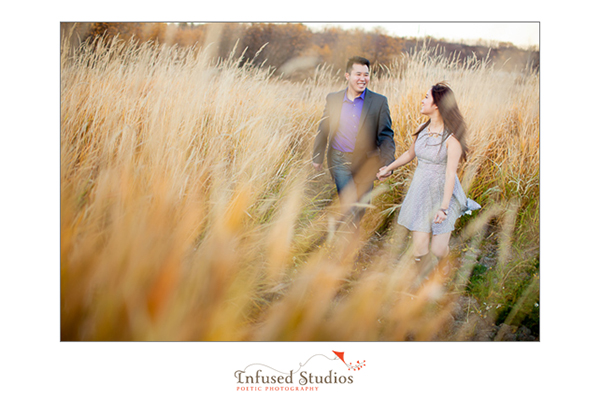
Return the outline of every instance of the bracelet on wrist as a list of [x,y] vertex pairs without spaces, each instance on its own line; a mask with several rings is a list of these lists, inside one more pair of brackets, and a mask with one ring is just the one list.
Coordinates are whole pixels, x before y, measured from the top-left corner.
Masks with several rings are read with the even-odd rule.
[[440,212],[441,210],[447,217],[448,213],[448,208],[444,209],[445,208],[440,208]]

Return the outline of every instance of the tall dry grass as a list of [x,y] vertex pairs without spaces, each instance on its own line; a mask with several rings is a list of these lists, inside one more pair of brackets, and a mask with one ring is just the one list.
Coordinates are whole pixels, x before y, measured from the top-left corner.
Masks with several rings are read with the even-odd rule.
[[[468,163],[461,167],[461,175],[472,196],[485,208],[459,231],[453,246],[450,277],[435,269],[425,280],[411,266],[406,233],[389,223],[391,213],[400,202],[413,169],[406,167],[388,183],[379,185],[359,236],[331,230],[338,209],[329,178],[310,169],[310,152],[326,94],[344,87],[340,74],[322,66],[311,79],[296,84],[284,80],[274,71],[235,59],[213,60],[209,48],[182,48],[99,40],[72,50],[63,45],[61,60],[61,339],[66,340],[407,340],[464,340],[472,338],[472,323],[455,321],[459,303],[490,226],[497,226],[499,263],[507,271],[516,257],[530,257],[536,250],[539,185],[539,106],[538,75],[531,73],[503,73],[478,60],[464,66],[437,56],[431,48],[398,59],[384,76],[373,78],[370,88],[388,96],[399,155],[411,142],[411,133],[422,119],[418,106],[427,87],[443,78],[451,83],[470,127],[472,152]],[[527,248],[528,255],[514,254],[516,248]],[[515,246],[518,231],[526,244]]]

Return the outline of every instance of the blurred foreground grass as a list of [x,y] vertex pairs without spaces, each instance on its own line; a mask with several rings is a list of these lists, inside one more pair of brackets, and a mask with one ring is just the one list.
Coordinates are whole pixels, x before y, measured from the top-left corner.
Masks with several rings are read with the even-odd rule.
[[372,79],[370,88],[388,96],[399,155],[410,145],[412,132],[423,119],[419,112],[420,99],[431,84],[444,79],[451,83],[470,128],[471,159],[459,168],[461,181],[471,197],[484,206],[481,211],[460,221],[451,243],[450,274],[434,269],[425,280],[410,264],[408,233],[395,224],[396,210],[407,189],[414,165],[399,170],[389,182],[378,184],[359,237],[331,230],[339,208],[328,175],[315,173],[310,166],[312,143],[326,94],[344,87],[342,74],[320,66],[312,78],[295,84],[277,77],[277,72],[234,59],[214,60],[203,49],[100,41],[73,49],[63,46],[61,65],[61,340],[148,340],[289,341],[454,340],[516,340],[516,328],[525,324],[536,338],[539,321],[539,74],[530,72],[504,73],[477,59],[463,65],[436,55],[434,48],[399,57],[384,73]]

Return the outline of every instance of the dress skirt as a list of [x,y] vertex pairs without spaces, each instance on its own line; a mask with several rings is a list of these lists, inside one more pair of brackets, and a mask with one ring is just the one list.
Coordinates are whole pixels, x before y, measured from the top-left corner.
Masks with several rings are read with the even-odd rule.
[[449,205],[447,218],[441,223],[437,224],[433,223],[434,217],[441,207],[444,193],[447,153],[445,142],[450,135],[443,135],[430,134],[427,127],[419,135],[415,144],[415,151],[418,161],[418,165],[414,173],[413,178],[399,213],[398,223],[404,226],[411,231],[427,232],[437,235],[453,231],[457,219],[464,214],[470,214],[472,210],[476,210],[482,207],[467,197],[463,190],[458,177],[456,177],[451,200]]

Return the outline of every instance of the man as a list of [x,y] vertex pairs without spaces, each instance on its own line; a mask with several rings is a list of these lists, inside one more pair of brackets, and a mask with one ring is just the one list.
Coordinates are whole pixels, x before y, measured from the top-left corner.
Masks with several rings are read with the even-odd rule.
[[[387,98],[367,89],[370,78],[370,62],[366,58],[353,57],[348,60],[345,75],[348,85],[346,89],[327,95],[325,108],[315,141],[313,153],[313,165],[317,170],[321,169],[326,153],[330,170],[343,206],[349,208],[373,189],[373,183],[379,168],[394,162],[395,150],[394,134],[391,125],[391,120]],[[353,209],[354,222],[358,223],[364,213],[364,206],[358,210]]]

